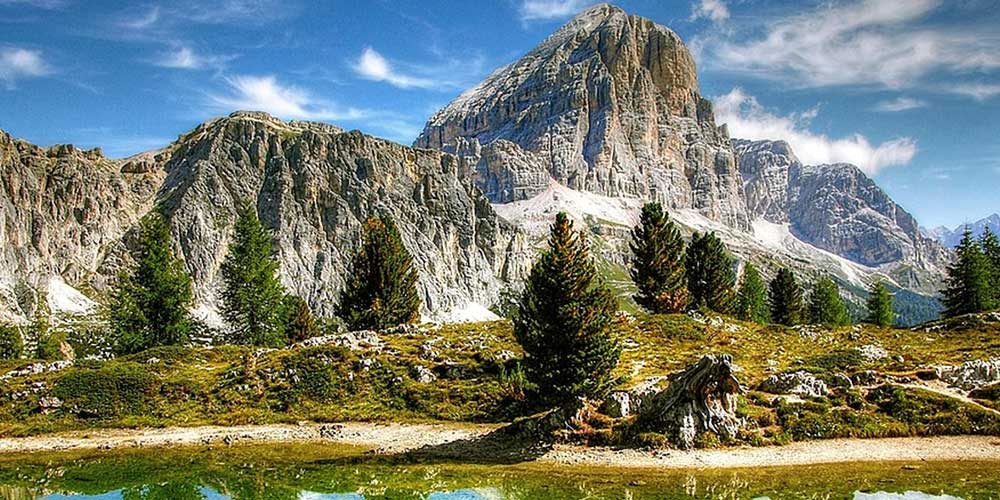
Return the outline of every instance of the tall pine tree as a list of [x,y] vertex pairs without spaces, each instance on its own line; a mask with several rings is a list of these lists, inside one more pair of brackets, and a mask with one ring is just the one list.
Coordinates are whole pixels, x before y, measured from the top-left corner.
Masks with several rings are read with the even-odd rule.
[[987,262],[987,271],[989,278],[990,288],[993,292],[992,297],[992,308],[997,309],[1000,305],[1000,241],[995,233],[991,230],[989,226],[986,226],[979,240],[980,246],[983,252]]
[[660,203],[647,203],[642,208],[639,224],[632,231],[632,240],[630,246],[633,257],[630,272],[632,279],[639,291],[634,296],[636,303],[653,313],[671,313],[683,311],[687,304],[687,285],[685,271],[684,241],[675,225],[663,211]]
[[869,290],[869,295],[867,302],[868,315],[867,320],[868,323],[884,327],[892,326],[895,320],[895,315],[893,307],[893,298],[886,287],[883,281],[880,280],[873,283]]
[[276,275],[278,264],[274,257],[272,237],[261,223],[255,209],[249,205],[238,211],[232,241],[229,246],[228,253],[220,268],[224,286],[222,293],[222,312],[232,331],[232,340],[237,343],[259,346],[281,346],[284,342],[282,308],[285,292]]
[[735,305],[735,273],[732,259],[721,240],[712,231],[703,234],[695,233],[687,250],[685,264],[690,306],[697,308],[703,307],[721,313],[730,313]]
[[747,262],[744,269],[742,280],[737,297],[737,305],[736,314],[739,319],[763,324],[770,321],[770,312],[767,301],[767,288],[761,276],[753,263]]
[[802,318],[803,303],[802,290],[792,271],[786,268],[781,268],[771,282],[769,289],[769,302],[771,313],[771,320],[776,323],[788,326],[792,326],[800,323]]
[[838,285],[830,278],[825,276],[816,281],[810,293],[809,300],[809,323],[836,326],[850,325],[851,321],[848,311],[840,295]]
[[994,292],[991,288],[991,266],[980,245],[973,237],[971,229],[967,227],[959,244],[956,248],[956,259],[947,269],[946,287],[943,291],[945,309],[943,313],[944,317],[952,317],[964,314],[982,312],[992,309],[994,305]]
[[361,244],[353,257],[350,274],[345,289],[342,293],[338,312],[351,329],[384,329],[416,321],[419,317],[420,298],[416,287],[418,276],[408,252],[392,219],[387,216],[369,218],[364,224]]
[[140,221],[137,244],[133,256],[136,265],[126,274],[121,275],[117,286],[112,293],[109,306],[111,327],[115,340],[114,351],[120,355],[133,353],[157,346],[185,344],[188,340],[191,327],[189,311],[193,301],[191,281],[182,261],[174,255],[169,227],[161,212],[153,210]]
[[527,379],[536,389],[539,403],[555,406],[569,405],[579,397],[600,397],[610,388],[612,372],[619,362],[621,347],[613,332],[613,322],[617,309],[617,300],[609,288],[596,280],[596,269],[591,259],[582,233],[577,233],[565,213],[559,213],[551,230],[548,248],[534,264],[519,302],[519,309],[514,319],[514,335],[525,351],[524,368]]

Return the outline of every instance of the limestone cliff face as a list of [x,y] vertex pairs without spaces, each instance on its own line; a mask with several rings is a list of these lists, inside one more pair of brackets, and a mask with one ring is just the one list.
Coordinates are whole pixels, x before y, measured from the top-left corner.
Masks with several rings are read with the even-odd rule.
[[580,14],[518,61],[498,70],[433,116],[415,143],[418,147],[444,150],[468,158],[475,166],[474,181],[496,204],[531,198],[548,188],[549,177],[570,188],[611,196],[639,197],[658,200],[673,208],[693,208],[710,218],[741,229],[750,227],[735,159],[726,132],[715,126],[711,103],[700,96],[694,61],[678,36],[669,29],[609,5],[598,5]]
[[59,277],[97,300],[128,256],[127,247],[138,219],[159,204],[169,218],[176,246],[193,278],[198,305],[215,306],[220,266],[228,246],[237,207],[250,204],[274,234],[283,284],[304,298],[321,314],[332,313],[364,218],[386,212],[394,218],[419,272],[425,313],[434,316],[473,302],[489,307],[508,281],[520,281],[530,260],[521,232],[496,216],[488,201],[461,172],[472,168],[457,157],[439,152],[418,150],[324,124],[281,121],[262,113],[241,112],[201,125],[165,149],[124,160],[108,160],[97,151],[81,151],[67,145],[43,149],[0,133],[0,242],[0,310],[6,318],[30,317],[37,297],[44,297],[49,278]]
[[50,280],[55,277],[100,288],[116,268],[113,256],[120,250],[121,238],[149,207],[164,172],[154,167],[156,152],[126,160],[106,159],[99,150],[84,151],[69,145],[42,148],[0,132],[0,266],[0,318],[8,319],[33,315],[41,300],[45,300]]
[[805,242],[864,265],[875,267],[891,264],[901,264],[917,269],[908,276],[898,276],[903,283],[933,285],[940,284],[941,267],[948,259],[947,251],[937,242],[923,235],[916,220],[893,200],[870,178],[855,166],[848,164],[819,165],[815,166],[803,165],[795,156],[788,144],[782,141],[757,141],[733,140],[744,180],[748,206],[753,217],[761,217],[771,222],[789,224],[791,232]]

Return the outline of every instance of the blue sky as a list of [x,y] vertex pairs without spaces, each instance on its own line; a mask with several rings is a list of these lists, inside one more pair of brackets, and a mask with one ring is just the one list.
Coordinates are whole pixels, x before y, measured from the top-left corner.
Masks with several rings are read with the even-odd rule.
[[[86,147],[99,146],[115,157],[163,146],[206,119],[238,109],[263,109],[283,118],[320,120],[410,144],[429,115],[495,68],[515,60],[590,2],[577,0],[415,1],[190,0],[122,2],[91,0],[0,0],[0,128],[41,145],[70,142]],[[961,224],[1000,210],[1000,29],[1000,11],[995,0],[816,1],[728,0],[638,0],[617,2],[622,8],[673,28],[686,42],[698,61],[702,93],[715,101],[718,115],[736,137],[787,139],[806,163],[848,161],[859,165],[926,226]]]

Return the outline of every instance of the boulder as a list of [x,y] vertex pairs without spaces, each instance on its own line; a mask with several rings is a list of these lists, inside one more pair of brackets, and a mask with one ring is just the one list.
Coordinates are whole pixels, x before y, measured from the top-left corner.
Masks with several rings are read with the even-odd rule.
[[969,361],[957,366],[939,366],[936,371],[939,379],[953,386],[966,390],[972,390],[995,383],[1000,382],[1000,357],[988,360],[977,360]]
[[426,367],[421,365],[416,365],[411,370],[411,375],[418,383],[425,384],[433,382],[438,379],[430,369]]
[[827,387],[826,383],[805,371],[797,371],[792,373],[787,373],[775,374],[768,377],[759,385],[758,389],[764,392],[775,394],[780,394],[795,395],[803,397],[819,397],[827,395],[829,391]]

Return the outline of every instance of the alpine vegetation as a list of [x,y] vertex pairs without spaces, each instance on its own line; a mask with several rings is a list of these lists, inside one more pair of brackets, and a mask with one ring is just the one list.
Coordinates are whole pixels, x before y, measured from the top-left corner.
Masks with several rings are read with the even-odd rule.
[[525,351],[524,368],[527,380],[533,387],[539,405],[564,407],[576,402],[578,398],[597,398],[606,393],[613,383],[612,372],[621,357],[621,347],[613,329],[618,306],[615,297],[609,288],[597,280],[595,266],[589,254],[584,234],[574,230],[573,225],[565,213],[559,213],[551,229],[547,248],[534,264],[519,302],[519,309],[514,319],[514,335]]
[[731,312],[736,302],[734,287],[736,280],[733,260],[722,241],[712,232],[694,234],[686,252],[686,276],[690,300],[689,305],[693,308],[705,308],[720,313],[727,314]]
[[772,321],[782,325],[793,326],[802,322],[803,303],[802,290],[792,271],[787,268],[781,268],[771,282],[769,288],[769,302]]
[[868,313],[867,322],[878,326],[885,327],[892,326],[895,320],[895,314],[893,308],[893,298],[886,287],[883,281],[880,280],[873,283],[869,291],[869,297],[867,301],[867,305]]
[[339,304],[340,316],[351,329],[383,329],[416,321],[419,317],[420,299],[416,286],[418,277],[411,258],[392,219],[387,216],[369,218],[363,225],[361,243],[353,257],[349,276]]
[[833,326],[844,326],[851,324],[851,318],[843,301],[840,296],[840,290],[836,283],[829,277],[823,277],[815,282],[809,296],[809,323],[814,324],[819,324]]
[[631,277],[639,291],[632,297],[640,306],[653,313],[674,313],[683,311],[687,305],[688,299],[687,281],[685,274],[685,257],[684,242],[677,227],[664,212],[660,203],[648,203],[642,207],[639,224],[632,230],[630,247],[632,254]]
[[740,319],[757,323],[764,324],[770,321],[770,312],[767,300],[767,288],[757,269],[752,263],[748,262],[745,266],[742,279],[737,296],[736,316]]

